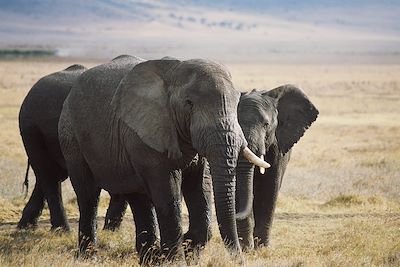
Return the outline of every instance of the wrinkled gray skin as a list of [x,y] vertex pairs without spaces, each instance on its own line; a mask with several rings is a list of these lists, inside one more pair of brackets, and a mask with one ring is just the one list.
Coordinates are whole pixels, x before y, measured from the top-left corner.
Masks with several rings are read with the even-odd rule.
[[[80,65],[72,65],[65,70],[45,76],[36,83],[25,99],[21,108],[21,128],[26,130],[21,133],[24,139],[30,139],[29,143],[25,143],[31,159],[38,159],[47,164],[37,164],[33,166],[38,179],[45,179],[46,191],[57,192],[56,207],[50,209],[52,229],[60,229],[69,230],[68,222],[65,214],[61,197],[61,181],[67,178],[67,171],[64,158],[61,152],[58,137],[58,123],[63,103],[76,79],[86,68]],[[205,158],[193,163],[183,171],[182,191],[185,198],[191,219],[191,223],[188,231],[185,235],[185,239],[192,241],[187,249],[197,252],[193,249],[201,247],[211,238],[211,208],[205,208],[211,206],[211,179],[208,171],[204,174]],[[35,227],[44,205],[44,195],[38,181],[31,197],[24,210],[22,218],[17,226],[21,229]],[[113,230],[119,227],[127,206],[126,197],[119,195],[111,196],[109,206],[105,220],[104,229]],[[130,61],[129,66],[145,60],[132,56],[122,55],[117,57],[113,61],[124,59]],[[54,201],[48,205],[54,207]],[[27,187],[28,174],[25,181]],[[34,135],[39,129],[40,133]],[[203,182],[203,176],[207,177]],[[39,175],[46,173],[50,175]]]
[[[258,91],[254,90],[241,96],[238,108],[238,114],[239,122],[248,141],[248,147],[258,155],[266,155],[265,160],[271,164],[271,168],[267,169],[265,174],[261,174],[258,167],[255,171],[254,166],[246,160],[239,156],[237,168],[237,182],[242,182],[236,191],[240,196],[240,190],[247,192],[249,187],[253,188],[254,199],[252,212],[249,216],[237,221],[239,237],[243,248],[247,250],[257,247],[268,245],[273,216],[279,189],[290,157],[292,147],[303,135],[306,130],[316,119],[318,112],[315,107],[301,90],[291,85],[285,85],[269,91]],[[189,212],[190,220],[189,231],[193,223],[199,223],[201,219],[190,216],[192,210],[199,212],[203,208],[211,210],[211,206],[204,205],[191,209],[191,203],[196,203],[205,198],[209,200],[205,203],[211,203],[209,191],[211,190],[210,178],[206,173],[196,173],[205,177],[199,178],[192,177],[192,181],[202,181],[204,194],[194,194],[185,187],[185,183],[192,188],[195,183],[183,181],[183,191]],[[124,201],[120,202],[115,201],[114,205],[110,205],[106,218],[109,222],[115,222],[114,227],[118,227],[122,217],[120,210],[124,210]],[[187,196],[193,199],[190,203],[187,199]],[[187,239],[193,239],[189,234]]]
[[[211,221],[212,189],[212,181],[208,164],[204,157],[199,160],[194,162],[188,167],[182,170],[182,194],[184,198],[189,215],[189,226],[188,230],[184,235],[185,249],[186,259],[190,262],[199,260],[199,254],[206,244],[212,238]],[[109,230],[114,231],[119,229],[127,207],[126,195],[113,195],[112,193],[110,200],[105,219],[104,226],[104,230]],[[135,216],[135,224],[142,224],[145,219],[140,216]],[[137,238],[136,244],[140,244],[140,234]],[[146,260],[140,254],[142,263]],[[150,222],[156,226],[156,222]],[[132,209],[134,214],[136,210]],[[140,251],[138,247],[135,248]]]
[[238,187],[237,193],[239,197],[237,204],[241,201],[240,196],[252,188],[254,197],[252,214],[238,221],[238,231],[242,248],[246,250],[261,246],[267,246],[269,242],[269,237],[278,194],[287,165],[289,161],[292,147],[303,135],[306,130],[316,119],[319,112],[306,96],[303,91],[291,85],[285,85],[269,91],[258,91],[254,90],[248,93],[242,94],[238,109],[239,122],[248,141],[248,146],[257,156],[264,155],[267,162],[271,164],[270,168],[265,170],[265,174],[261,174],[258,168],[254,169],[253,165],[240,156],[237,165],[237,180],[250,182],[247,186]]
[[[23,211],[22,217],[17,227],[21,229],[36,227],[38,219],[43,209],[45,198],[48,203],[51,220],[51,229],[61,228],[68,231],[69,227],[62,202],[61,193],[61,182],[67,178],[67,171],[64,157],[62,155],[58,137],[58,123],[64,101],[68,95],[74,82],[76,81],[80,74],[87,70],[84,66],[75,64],[62,71],[48,75],[40,79],[31,89],[21,105],[19,120],[21,134],[28,157],[28,166],[25,181],[26,188],[28,185],[28,172],[30,165],[34,171],[37,178],[36,184],[30,199],[29,200]],[[112,60],[119,60],[122,58],[129,59],[133,65],[145,60],[139,58],[125,55],[121,55]],[[116,206],[114,202],[110,202],[111,207]]]
[[[240,95],[233,87],[230,75],[220,64],[202,60],[153,60],[138,64],[130,72],[123,62],[113,62],[95,67],[83,73],[73,87],[64,104],[59,123],[59,136],[62,149],[73,186],[76,193],[80,211],[79,230],[80,251],[86,251],[88,245],[96,242],[96,216],[100,187],[113,194],[125,194],[129,198],[134,196],[141,199],[135,209],[143,225],[136,225],[136,232],[143,233],[141,241],[144,248],[153,242],[155,234],[153,204],[156,210],[160,230],[162,250],[169,259],[180,253],[182,238],[180,201],[182,179],[181,170],[186,168],[193,160],[197,152],[208,159],[211,170],[217,217],[222,238],[233,251],[240,252],[235,216],[235,168],[240,149],[244,148],[247,144],[237,120],[237,107]],[[238,206],[238,212],[247,207]]]
[[[61,192],[61,182],[67,178],[67,173],[64,159],[60,147],[58,139],[58,121],[60,116],[63,103],[77,77],[87,69],[80,65],[73,65],[64,70],[48,75],[39,80],[31,89],[22,104],[19,115],[19,122],[20,132],[28,158],[28,169],[30,164],[36,176],[36,183],[31,196],[23,211],[22,217],[18,224],[18,228],[22,229],[32,227],[36,227],[38,219],[43,209],[45,200],[47,201],[50,212],[50,217],[52,229],[61,228],[65,230],[69,230],[69,226],[66,217],[62,201]],[[27,171],[25,183],[27,187],[27,181],[28,170]]]

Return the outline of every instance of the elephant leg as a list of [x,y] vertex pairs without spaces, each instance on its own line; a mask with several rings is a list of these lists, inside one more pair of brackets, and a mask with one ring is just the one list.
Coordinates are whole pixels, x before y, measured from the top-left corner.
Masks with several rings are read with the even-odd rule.
[[99,201],[99,197],[101,189],[97,187],[93,177],[93,175],[88,165],[83,157],[80,153],[77,141],[72,137],[61,139],[64,156],[65,156],[70,178],[73,187],[76,194],[80,213],[79,224],[78,243],[79,241],[79,253],[87,254],[91,254],[96,243],[97,218],[97,210]]
[[243,251],[248,251],[253,249],[254,247],[253,230],[254,226],[254,222],[253,213],[251,213],[248,217],[242,220],[237,220],[237,226],[240,244]]
[[282,155],[275,156],[273,152],[268,154],[267,162],[271,162],[271,168],[267,169],[266,173],[262,176],[258,171],[255,175],[254,182],[254,198],[253,207],[255,223],[254,234],[254,238],[255,248],[259,247],[268,246],[270,241],[270,235],[277,198],[283,176],[290,158],[290,152],[282,156]]
[[43,180],[41,184],[47,201],[50,212],[50,219],[52,227],[51,226],[51,230],[62,229],[66,231],[70,230],[65,210],[63,204],[62,198],[61,183],[63,179],[67,176],[67,171],[60,169],[57,176],[51,179],[47,179]]
[[200,251],[212,237],[211,225],[212,182],[206,159],[202,159],[198,164],[189,167],[182,172],[182,190],[184,198],[189,214],[189,227],[188,231],[184,236],[184,241],[186,245],[186,256],[187,260],[196,261],[198,258]]
[[38,219],[42,212],[44,205],[44,195],[39,184],[36,182],[34,189],[30,198],[28,202],[24,208],[22,216],[19,222],[17,228],[19,229],[34,228],[38,225],[37,224]]
[[29,134],[25,132],[22,134],[25,147],[29,160],[36,177],[37,183],[35,184],[39,185],[44,196],[47,201],[50,212],[50,214],[52,229],[61,228],[68,231],[69,227],[64,208],[61,193],[61,182],[67,178],[67,171],[59,166],[57,162],[53,159],[46,147],[42,139],[41,134],[34,131],[29,132]]
[[278,181],[274,181],[264,177],[261,178],[257,178],[254,184],[255,188],[260,187],[263,188],[259,190],[255,189],[254,204],[254,216],[255,220],[254,237],[254,243],[256,248],[269,245],[270,237],[269,239],[270,232],[272,225],[273,219],[273,215],[275,208],[278,192],[278,187],[277,185]]
[[79,222],[79,252],[82,253],[92,252],[91,250],[96,243],[97,239],[96,238],[97,222],[96,218],[100,192],[101,190],[100,188],[96,187],[92,176],[88,167],[78,169],[72,168],[70,174],[71,181],[75,192],[77,196],[77,200],[79,208],[80,215]]
[[150,193],[153,204],[156,210],[161,239],[161,252],[160,259],[169,261],[174,260],[182,260],[184,257],[182,246],[182,239],[183,239],[181,223],[181,185],[182,175],[181,171],[170,171],[157,169],[149,170],[147,167],[146,172],[142,171],[139,173],[146,173],[146,175],[140,175],[147,178],[148,193]]
[[120,228],[121,223],[126,211],[127,205],[127,203],[124,196],[120,195],[112,194],[110,194],[110,199],[109,206],[107,210],[105,219],[104,228],[102,229],[107,230],[114,231]]
[[139,255],[140,260],[140,264],[146,265],[151,263],[152,257],[158,249],[157,242],[157,233],[158,225],[157,223],[155,209],[147,195],[143,194],[127,194],[126,198],[130,205],[132,210],[135,223],[136,233],[136,250]]

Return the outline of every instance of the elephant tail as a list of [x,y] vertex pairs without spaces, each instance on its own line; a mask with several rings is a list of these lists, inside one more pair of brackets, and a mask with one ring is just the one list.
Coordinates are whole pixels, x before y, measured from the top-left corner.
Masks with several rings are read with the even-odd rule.
[[28,192],[29,186],[29,182],[28,177],[30,165],[29,159],[28,158],[26,171],[25,175],[25,179],[23,185],[23,189],[22,187],[23,192],[25,192],[24,200],[25,199],[26,199]]

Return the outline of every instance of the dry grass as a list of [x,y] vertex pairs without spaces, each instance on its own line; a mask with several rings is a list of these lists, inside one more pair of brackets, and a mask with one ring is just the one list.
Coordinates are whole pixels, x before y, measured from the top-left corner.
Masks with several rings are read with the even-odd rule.
[[[272,233],[272,247],[245,254],[247,265],[253,266],[400,266],[400,140],[400,65],[358,65],[338,66],[300,65],[230,65],[230,69],[238,87],[248,89],[252,88],[269,89],[289,82],[301,86],[320,110],[320,117],[296,146],[282,188]],[[129,266],[137,264],[137,258],[133,251],[134,237],[131,214],[127,214],[121,231],[114,233],[99,232],[99,242],[97,258],[88,260],[76,260],[74,256],[76,245],[78,212],[71,188],[67,181],[63,187],[69,217],[73,227],[72,234],[49,233],[48,211],[44,211],[39,230],[17,232],[14,228],[25,202],[21,190],[26,158],[19,135],[17,118],[20,104],[27,91],[39,77],[66,67],[72,62],[2,61],[0,67],[0,265],[9,266],[94,266],[108,266],[112,265]],[[214,221],[214,236],[201,258],[200,266],[227,266],[238,265],[237,261],[232,260],[224,249]],[[99,214],[104,217],[107,199],[103,196]],[[90,62],[85,64],[90,67],[96,63]],[[185,226],[188,218],[184,216]]]

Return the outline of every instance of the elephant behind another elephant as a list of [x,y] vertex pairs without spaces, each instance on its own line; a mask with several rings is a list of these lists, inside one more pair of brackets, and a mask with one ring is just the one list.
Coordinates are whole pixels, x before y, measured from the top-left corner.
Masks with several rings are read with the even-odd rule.
[[[260,246],[268,246],[269,238],[277,198],[284,174],[289,161],[292,147],[298,142],[305,132],[316,119],[319,112],[302,90],[292,85],[284,85],[269,91],[259,91],[255,90],[242,94],[238,109],[239,122],[248,141],[248,146],[258,155],[265,158],[272,166],[266,170],[260,169],[255,170],[254,165],[248,163],[243,157],[239,157],[237,168],[237,180],[254,182],[247,187],[253,188],[254,201],[251,214],[238,220],[238,232],[241,239],[241,245],[245,250]],[[240,196],[240,189],[247,191],[245,187],[239,187],[237,192]]]
[[[28,186],[28,174],[29,166],[31,166],[36,176],[36,183],[31,196],[23,211],[22,216],[18,224],[18,228],[23,229],[25,228],[36,227],[38,219],[44,206],[44,201],[47,201],[50,212],[51,229],[61,228],[65,230],[69,230],[68,220],[65,213],[61,195],[61,182],[65,180],[68,176],[65,160],[60,147],[58,133],[58,123],[64,101],[68,95],[73,84],[84,71],[87,70],[84,66],[75,64],[62,71],[51,74],[42,78],[34,85],[25,98],[21,106],[19,117],[19,122],[20,132],[28,158],[28,166],[24,184]],[[121,55],[111,61],[130,60],[131,67],[144,60],[133,56]]]
[[42,78],[34,85],[25,98],[22,104],[19,115],[19,124],[20,132],[28,158],[28,167],[25,179],[25,185],[28,186],[28,175],[29,165],[31,166],[36,176],[36,183],[31,196],[23,211],[22,217],[18,224],[18,228],[22,228],[35,227],[44,206],[45,198],[47,202],[50,212],[50,217],[52,228],[61,228],[68,230],[69,228],[64,209],[61,196],[61,182],[66,179],[68,175],[58,139],[58,123],[63,103],[71,89],[72,85],[86,69],[83,65],[72,65],[64,70],[46,76]]

